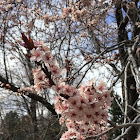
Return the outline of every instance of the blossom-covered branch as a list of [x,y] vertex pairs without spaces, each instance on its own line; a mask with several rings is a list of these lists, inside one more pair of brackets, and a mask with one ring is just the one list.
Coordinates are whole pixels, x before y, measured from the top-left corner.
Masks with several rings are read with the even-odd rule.
[[[65,81],[62,76],[61,73],[59,66],[55,60],[54,60],[52,55],[49,49],[43,42],[39,42],[39,44],[35,46],[37,47],[31,50],[31,55],[30,59],[35,62],[38,66],[34,69],[33,73],[34,79],[34,87],[37,92],[37,93],[41,93],[42,90],[46,88],[51,88],[56,92],[56,96],[54,102],[55,106],[55,110],[57,114],[61,114],[60,122],[63,126],[64,122],[68,130],[68,131],[63,134],[61,138],[61,140],[66,139],[73,139],[74,138],[83,140],[87,137],[92,135],[96,135],[106,130],[107,129],[108,115],[107,110],[108,108],[111,104],[112,99],[110,95],[110,91],[106,87],[105,83],[101,82],[96,85],[95,85],[94,81],[89,81],[88,83],[81,85],[78,89],[73,86],[66,84]],[[105,134],[102,138],[102,139],[106,139],[106,135]]]

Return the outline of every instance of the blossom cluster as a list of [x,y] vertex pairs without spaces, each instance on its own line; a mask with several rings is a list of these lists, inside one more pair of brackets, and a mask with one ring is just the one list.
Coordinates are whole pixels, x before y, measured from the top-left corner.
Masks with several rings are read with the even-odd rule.
[[[108,8],[111,7],[112,3],[112,1],[111,0],[107,2],[103,1],[105,0],[95,1],[86,0],[82,0],[80,1],[75,3],[73,2],[70,3],[69,6],[63,9],[62,19],[64,19],[68,17],[71,17],[74,21],[78,21],[82,22],[83,20],[87,23],[88,27],[89,25],[91,26],[96,24],[103,15],[103,14],[108,13]],[[91,9],[92,11],[92,12],[90,11]]]
[[[63,115],[60,119],[60,124],[61,124],[65,123],[68,130],[62,135],[61,140],[67,140],[77,138],[75,139],[81,140],[86,138],[84,137],[92,136],[96,135],[107,129],[106,125],[108,118],[107,108],[111,105],[111,101],[112,99],[110,95],[110,91],[108,90],[107,89],[104,83],[99,83],[98,87],[91,81],[86,84],[87,85],[83,85],[78,89],[74,88],[74,87],[64,83],[64,82],[59,83],[55,86],[53,88],[57,93],[57,95],[55,99],[55,109],[57,113]],[[103,136],[101,140],[106,139],[106,136]]]
[[[37,93],[39,93],[45,88],[50,86],[50,79],[47,77],[51,76],[51,79],[55,79],[59,77],[60,77],[61,73],[61,69],[60,69],[58,64],[56,60],[54,60],[51,52],[49,48],[45,46],[43,42],[39,42],[36,44],[36,48],[34,48],[29,52],[31,52],[31,56],[30,60],[33,61],[37,62],[38,63],[42,63],[41,66],[36,67],[33,72],[34,80],[35,90],[36,88]],[[43,69],[47,70],[47,76],[43,71]],[[43,63],[43,67],[42,65]]]
[[81,10],[77,9],[79,8],[73,7],[67,7],[65,8],[64,8],[62,17],[63,19],[68,17],[68,15],[69,17],[71,13],[71,15],[73,20],[75,21],[79,21],[81,17],[82,19],[84,17],[86,13],[86,9],[85,8]]
[[[48,87],[52,87],[52,88],[57,94],[54,101],[55,109],[55,110],[57,114],[61,114],[60,123],[60,124],[64,124],[65,122],[67,129],[67,131],[62,135],[61,140],[68,140],[72,139],[83,140],[87,137],[93,136],[98,134],[102,132],[107,129],[108,114],[107,111],[108,108],[111,104],[112,99],[110,95],[110,91],[109,91],[106,86],[103,82],[99,82],[97,86],[93,81],[89,81],[88,83],[81,85],[78,89],[73,86],[65,83],[64,80],[60,79],[61,73],[61,71],[58,64],[57,63],[53,58],[52,54],[49,48],[45,46],[43,42],[38,42],[32,50],[30,51],[31,55],[30,59],[36,62],[38,66],[34,69],[33,73],[34,79],[34,87],[37,92],[40,93],[44,88]],[[57,84],[54,82],[57,77],[60,80]],[[102,135],[102,140],[106,139],[106,135],[104,135],[103,137]]]
[[47,14],[44,15],[44,20],[45,24],[50,24],[48,23],[56,21],[60,18],[59,15],[51,16],[51,17]]

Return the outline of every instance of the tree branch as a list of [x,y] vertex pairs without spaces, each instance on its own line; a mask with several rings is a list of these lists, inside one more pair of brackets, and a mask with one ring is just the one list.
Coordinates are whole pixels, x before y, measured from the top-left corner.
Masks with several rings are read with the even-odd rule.
[[[53,115],[57,115],[57,113],[56,113],[54,108],[53,105],[52,106],[49,102],[48,103],[46,99],[36,94],[30,93],[28,91],[27,95],[25,93],[25,96],[28,96],[30,98],[43,104]],[[5,78],[0,75],[0,82],[3,83],[1,87],[5,88],[14,92],[18,92],[19,88],[14,85],[13,83],[9,83]]]
[[86,140],[95,139],[97,139],[102,136],[110,132],[111,131],[116,130],[114,129],[119,129],[123,128],[128,127],[124,133],[115,139],[115,140],[119,140],[121,138],[125,136],[123,135],[126,135],[132,126],[140,126],[140,123],[134,123],[139,119],[140,115],[139,115],[131,122],[133,123],[128,123],[120,125],[116,125],[115,127],[111,127],[107,130],[102,132],[103,133],[98,134],[98,135],[87,137]]

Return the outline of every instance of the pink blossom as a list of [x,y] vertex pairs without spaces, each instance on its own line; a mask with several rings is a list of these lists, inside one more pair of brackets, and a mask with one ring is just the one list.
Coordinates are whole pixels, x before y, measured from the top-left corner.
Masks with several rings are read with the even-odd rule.
[[99,82],[97,87],[96,85],[96,90],[99,91],[101,91],[106,90],[106,86],[104,82],[100,82],[100,84]]
[[85,116],[85,120],[91,122],[93,118],[91,117],[93,116],[92,113],[88,112],[86,112]]
[[38,61],[42,60],[42,52],[41,52],[37,49],[34,48],[30,51],[32,55],[30,59],[31,61],[35,61],[40,62]]
[[94,102],[90,105],[90,109],[95,111],[98,110],[99,104],[98,102]]
[[[74,87],[67,85],[62,86],[57,89],[57,91],[60,91],[61,90],[61,94],[63,94],[72,95],[66,100],[61,97],[63,101],[61,106],[63,110],[61,113],[61,114],[65,116],[69,121],[66,121],[66,124],[68,131],[73,130],[77,133],[76,134],[75,138],[78,139],[78,135],[83,136],[86,134],[88,136],[89,136],[101,133],[102,131],[106,129],[106,127],[102,128],[99,125],[103,120],[107,122],[108,113],[107,112],[105,107],[105,103],[109,103],[110,99],[110,91],[107,90],[106,87],[102,86],[103,85],[102,83],[100,89],[98,85],[97,88],[95,85],[93,88],[93,83],[89,83],[91,84],[89,86],[83,85],[80,88],[80,90],[76,90]],[[106,99],[109,99],[109,101],[106,101]],[[106,126],[106,122],[104,125]],[[63,90],[60,89],[62,89],[63,86]],[[97,91],[95,90],[96,88],[97,90]],[[103,139],[105,138],[104,136]]]
[[86,106],[84,105],[88,104],[88,99],[87,99],[82,96],[81,95],[80,101],[83,106]]
[[70,129],[75,129],[75,123],[71,121],[67,123],[66,124],[67,128]]
[[45,77],[45,75],[41,70],[40,72],[36,72],[34,76],[34,83],[37,84],[43,81],[44,81]]
[[61,114],[62,112],[62,107],[60,102],[59,102],[55,104],[55,110],[57,114]]
[[74,121],[79,119],[79,116],[77,111],[75,110],[71,110],[66,114],[68,117],[68,118]]
[[[98,103],[99,101],[100,106],[103,106],[104,104],[104,97],[103,99],[102,95],[99,95],[97,98]],[[99,92],[99,94],[100,94],[100,93]]]
[[85,108],[81,105],[82,106],[77,106],[77,111],[79,112],[79,116],[81,114],[82,116],[84,109]]
[[76,139],[79,140],[85,140],[85,137],[79,133],[76,135]]
[[78,96],[79,95],[79,91],[76,89],[74,89],[73,92],[73,96]]
[[110,91],[106,90],[103,94],[103,96],[105,100],[107,106],[110,106],[111,105],[111,101],[114,99],[110,96]]
[[74,88],[73,86],[65,85],[64,87],[64,91],[63,91],[66,95],[73,96]]
[[67,7],[63,10],[63,14],[62,17],[65,18],[68,16],[70,16],[68,15],[72,12],[72,8],[71,7]]
[[63,117],[62,115],[59,119],[60,126],[61,125],[63,125],[65,121],[64,115]]
[[[76,138],[76,132],[73,130],[69,129],[68,131],[63,134],[61,138],[67,138],[62,140],[67,140],[68,137],[69,139],[68,140]],[[61,139],[60,138],[60,140],[61,140]]]
[[61,73],[61,72],[60,68],[54,65],[55,66],[51,66],[50,69],[50,70],[53,76],[54,75],[56,77],[60,77]]
[[46,51],[42,58],[42,60],[43,60],[45,64],[50,63],[51,63],[52,59],[52,57],[51,52],[47,51]]
[[62,93],[63,92],[63,88],[65,84],[64,82],[60,82],[56,85],[55,85],[52,87],[53,89],[54,90],[58,93]]
[[89,130],[88,132],[88,136],[92,136],[96,134],[94,130]]
[[106,111],[102,110],[100,116],[101,114],[101,118],[105,121],[107,122],[108,120],[108,115]]
[[95,95],[96,92],[94,88],[93,90],[93,87],[88,87],[90,88],[87,88],[85,92],[84,92],[86,96],[91,95]]
[[67,132],[63,133],[60,139],[61,140],[70,140],[69,137],[68,133],[67,135],[68,130]]
[[41,67],[35,67],[34,71],[33,69],[33,74],[34,76],[40,72],[41,71]]
[[[107,128],[105,122],[105,127],[100,128],[102,127],[98,126],[102,123],[103,120],[107,122],[107,120],[108,114],[106,110],[108,106],[110,106],[112,98],[111,99],[110,93],[105,84],[106,83],[100,82],[97,87],[95,85],[93,81],[94,80],[87,82],[89,83],[84,84],[79,88],[77,89],[73,86],[66,84],[64,81],[60,80],[57,84],[52,87],[57,93],[58,96],[55,97],[54,102],[54,107],[57,114],[61,114],[62,116],[60,120],[60,124],[62,124],[66,123],[66,126],[68,130],[62,135],[61,140],[67,140],[75,138],[78,140],[83,140],[85,135],[89,136],[100,133],[101,132]],[[54,60],[52,55],[48,47],[45,48],[44,44],[41,42],[37,44],[38,48],[31,51],[32,56],[30,60],[36,61],[38,62],[42,60],[42,61],[46,66],[50,72],[51,73],[51,77],[53,80],[57,80],[61,75],[61,70],[58,65],[57,61]],[[38,93],[40,93],[44,88],[49,86],[49,80],[42,70],[41,71],[41,67],[37,67],[33,72],[35,88]],[[68,95],[68,98],[63,98],[65,97],[61,95]],[[81,17],[83,13],[78,13],[80,14]]]
[[79,134],[85,135],[87,132],[88,131],[84,128],[82,128],[80,127],[78,131],[79,132],[81,133]]
[[74,97],[70,97],[68,100],[68,101],[72,107],[80,107],[81,106],[80,97],[81,96],[72,96]]
[[87,96],[86,99],[87,99],[89,104],[91,104],[95,102],[95,96],[93,95],[89,95],[91,96]]
[[43,90],[43,86],[41,84],[37,84],[36,83],[35,88],[38,94],[42,92]]
[[60,102],[60,100],[61,100],[59,96],[55,96],[54,100],[54,104],[58,104],[56,103]]
[[63,100],[62,105],[63,112],[68,112],[69,110],[68,111],[69,107],[68,101],[64,101]]

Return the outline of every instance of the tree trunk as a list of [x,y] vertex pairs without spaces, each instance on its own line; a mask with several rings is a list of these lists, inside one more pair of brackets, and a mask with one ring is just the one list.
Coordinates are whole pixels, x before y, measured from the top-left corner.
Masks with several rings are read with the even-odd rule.
[[[116,9],[116,18],[118,29],[118,43],[122,42],[123,41],[128,40],[128,33],[126,29],[126,27],[130,19],[133,20],[130,22],[136,22],[136,18],[135,20],[133,17],[137,18],[137,15],[131,17],[131,14],[129,18],[128,18],[127,14],[124,18],[123,11],[123,9],[126,13],[129,9],[126,9],[126,5],[124,5],[122,0],[118,0],[115,5]],[[122,78],[122,92],[124,100],[125,103],[125,87],[126,89],[127,95],[126,95],[128,100],[127,103],[135,108],[137,108],[137,104],[135,104],[138,98],[138,94],[136,88],[136,83],[134,77],[130,68],[130,66],[128,66],[126,73],[127,73],[125,78],[125,72],[124,73],[121,78]],[[128,61],[127,60],[128,56],[127,49],[128,47],[132,46],[132,43],[126,43],[123,47],[119,48],[120,58],[122,68],[123,68],[127,65]],[[130,131],[128,133],[125,138],[125,140],[134,140],[137,136],[137,129],[134,127],[132,127]],[[131,122],[137,115],[135,111],[129,108],[128,107],[127,114],[127,115]],[[132,35],[132,39],[139,33],[139,29],[135,26],[134,25]],[[127,82],[124,86],[124,78],[126,79]],[[137,2],[136,4],[137,7]],[[138,1],[134,1],[136,2]],[[127,121],[128,123],[128,120]]]
[[[134,78],[131,72],[130,66],[127,71],[127,87],[128,105],[130,105],[134,107],[135,108],[137,108],[137,104],[134,103],[137,101],[139,95],[138,94],[136,88],[136,83]],[[126,140],[132,140],[136,139],[137,135],[137,131],[136,127],[132,127],[126,136]],[[128,109],[128,118],[129,116],[131,123],[132,121],[137,115],[137,113],[133,110],[129,108]]]

